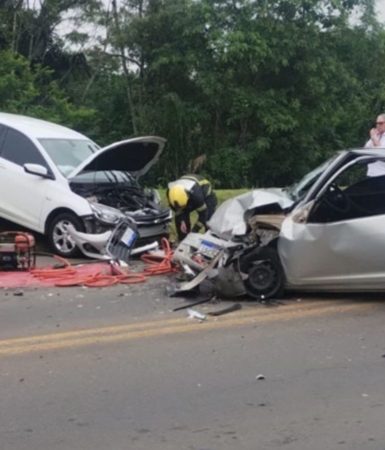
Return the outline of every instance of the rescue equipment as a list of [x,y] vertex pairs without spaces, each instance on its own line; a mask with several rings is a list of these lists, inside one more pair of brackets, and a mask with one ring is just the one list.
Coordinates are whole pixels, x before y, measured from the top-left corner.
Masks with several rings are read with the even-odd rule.
[[35,244],[35,240],[33,234],[22,232],[6,231],[4,232],[0,232],[0,270],[17,270],[26,271],[34,268],[36,263]]

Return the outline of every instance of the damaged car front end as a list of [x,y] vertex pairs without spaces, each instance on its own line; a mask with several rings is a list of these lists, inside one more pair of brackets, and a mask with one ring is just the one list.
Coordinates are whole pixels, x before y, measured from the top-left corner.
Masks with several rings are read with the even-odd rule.
[[93,214],[84,218],[86,231],[90,233],[102,233],[114,226],[121,220],[125,218],[133,219],[140,231],[140,240],[142,244],[168,235],[168,228],[171,218],[171,211],[161,206],[159,194],[153,189],[145,189],[139,184],[137,179],[128,171],[114,171],[97,172],[93,171],[77,175],[70,180],[70,186],[72,191],[86,199],[89,203]]
[[87,233],[102,233],[117,225],[121,220],[126,219],[133,221],[138,229],[138,244],[143,245],[168,236],[171,213],[169,208],[162,207],[159,194],[155,189],[144,188],[140,185],[139,180],[159,158],[165,144],[165,139],[158,137],[144,137],[118,142],[99,150],[96,154],[91,155],[72,171],[68,175],[70,190],[88,201],[93,214],[83,218]]
[[186,292],[197,287],[205,280],[209,280],[219,295],[230,297],[246,294],[260,300],[281,296],[284,290],[307,291],[343,291],[348,292],[385,290],[385,266],[383,257],[385,250],[385,149],[359,149],[340,152],[303,178],[300,182],[286,189],[258,189],[226,201],[218,209],[209,222],[210,230],[203,235],[189,235],[177,248],[174,258],[177,263],[194,271],[196,277],[176,287],[176,293]]

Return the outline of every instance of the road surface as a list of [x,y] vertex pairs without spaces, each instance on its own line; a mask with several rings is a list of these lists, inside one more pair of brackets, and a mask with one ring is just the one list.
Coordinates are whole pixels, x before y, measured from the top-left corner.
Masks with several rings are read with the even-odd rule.
[[[385,296],[290,296],[274,308],[242,301],[242,309],[219,317],[209,316],[203,321],[188,317],[187,310],[171,312],[177,306],[187,304],[188,300],[166,296],[167,277],[152,278],[146,285],[120,286],[100,289],[50,288],[0,292],[0,450],[236,450],[294,449],[299,450],[385,450]],[[234,303],[230,301],[194,307],[204,315]]]

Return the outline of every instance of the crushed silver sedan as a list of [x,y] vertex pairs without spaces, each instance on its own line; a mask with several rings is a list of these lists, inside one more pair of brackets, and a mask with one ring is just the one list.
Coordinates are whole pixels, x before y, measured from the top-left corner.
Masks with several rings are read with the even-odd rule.
[[197,286],[205,279],[210,279],[219,295],[235,296],[247,294],[258,299],[282,296],[284,290],[307,291],[343,291],[348,292],[385,290],[385,149],[357,149],[342,151],[308,174],[298,183],[286,189],[258,189],[223,202],[209,222],[210,230],[203,235],[191,233],[181,242],[175,252],[174,258],[193,278],[177,287],[177,292],[187,291]]

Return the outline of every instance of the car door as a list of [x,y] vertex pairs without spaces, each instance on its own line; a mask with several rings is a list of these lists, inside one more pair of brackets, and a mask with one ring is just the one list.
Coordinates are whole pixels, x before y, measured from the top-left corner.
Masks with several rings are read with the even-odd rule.
[[385,286],[385,160],[381,158],[361,157],[341,168],[326,184],[312,202],[304,207],[308,212],[301,215],[297,210],[283,222],[279,243],[279,251],[289,285],[332,289],[355,290],[374,289]]
[[4,133],[3,132],[0,159],[0,190],[1,194],[0,203],[0,217],[4,218],[29,228],[39,230],[39,220],[43,202],[45,198],[50,192],[50,186],[54,181],[37,175],[26,173],[23,167],[24,164],[29,163],[39,164],[47,168],[48,172],[52,172],[39,150],[31,140],[21,133],[16,130],[7,127]]

